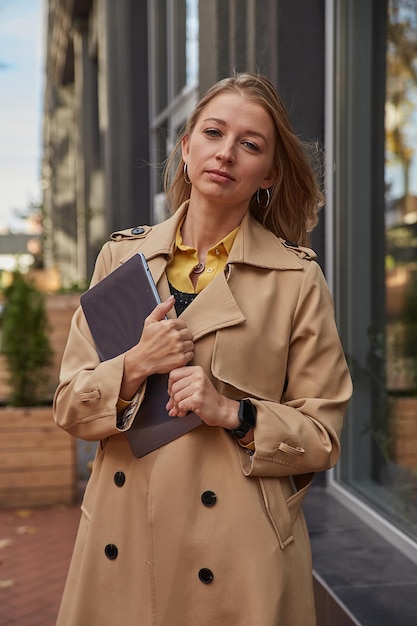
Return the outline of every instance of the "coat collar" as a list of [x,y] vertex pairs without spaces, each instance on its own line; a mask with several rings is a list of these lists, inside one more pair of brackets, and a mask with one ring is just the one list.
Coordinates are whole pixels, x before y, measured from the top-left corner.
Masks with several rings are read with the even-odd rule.
[[[315,257],[314,253],[310,250],[292,245],[288,249],[285,242],[260,225],[248,212],[243,219],[228,259],[228,264],[247,264],[267,269],[286,270],[293,270],[302,269],[302,264],[295,251],[305,250],[305,256]],[[145,237],[138,242],[138,246],[145,255],[148,261],[161,257],[163,270],[173,250],[176,233],[179,225],[188,208],[188,202],[184,202],[172,216],[163,222],[149,228]]]
[[[303,266],[299,257],[291,249],[287,249],[282,241],[260,225],[248,212],[243,219],[229,256],[228,265],[245,264],[272,270],[301,270]],[[229,286],[226,274],[222,272],[205,288],[183,313],[182,317],[192,332],[194,341],[215,330],[240,324],[246,319]],[[138,240],[137,249],[144,253],[159,291],[162,301],[170,296],[168,281],[164,272],[168,261],[173,251],[177,228],[188,207],[187,201],[176,211],[174,215],[163,222],[147,229],[146,235]],[[213,306],[213,302],[221,303],[221,306]],[[136,251],[131,250],[129,256]]]

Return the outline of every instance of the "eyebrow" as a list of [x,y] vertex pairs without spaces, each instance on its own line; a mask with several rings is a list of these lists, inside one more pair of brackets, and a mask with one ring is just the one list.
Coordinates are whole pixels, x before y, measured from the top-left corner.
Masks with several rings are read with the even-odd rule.
[[[243,133],[246,134],[251,135],[259,137],[265,141],[267,144],[267,140],[265,136],[261,133],[257,131],[248,129]],[[219,118],[211,117],[203,120],[203,122],[208,122],[212,121],[224,126],[228,125],[227,124],[226,121],[223,120]]]

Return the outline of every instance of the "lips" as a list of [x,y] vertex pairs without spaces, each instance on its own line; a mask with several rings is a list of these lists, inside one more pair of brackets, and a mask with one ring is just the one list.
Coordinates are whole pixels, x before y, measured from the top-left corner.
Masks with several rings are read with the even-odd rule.
[[207,173],[212,179],[222,181],[234,181],[234,178],[229,174],[225,171],[219,170],[208,170]]

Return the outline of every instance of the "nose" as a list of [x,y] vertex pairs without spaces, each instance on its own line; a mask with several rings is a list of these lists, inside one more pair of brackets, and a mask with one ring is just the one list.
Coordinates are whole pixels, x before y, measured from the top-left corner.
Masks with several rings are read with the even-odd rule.
[[219,161],[231,163],[234,162],[235,158],[234,147],[234,142],[225,140],[219,146],[216,157]]

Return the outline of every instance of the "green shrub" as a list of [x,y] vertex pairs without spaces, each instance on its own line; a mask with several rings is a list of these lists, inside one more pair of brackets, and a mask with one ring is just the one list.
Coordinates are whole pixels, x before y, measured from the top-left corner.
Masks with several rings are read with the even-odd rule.
[[4,306],[1,323],[2,329],[2,352],[5,356],[9,373],[8,381],[11,391],[9,402],[12,406],[37,406],[46,401],[45,394],[50,376],[49,367],[52,363],[53,353],[48,334],[49,329],[44,297],[43,293],[25,279],[24,275],[16,269],[13,273],[11,284],[4,289]]

